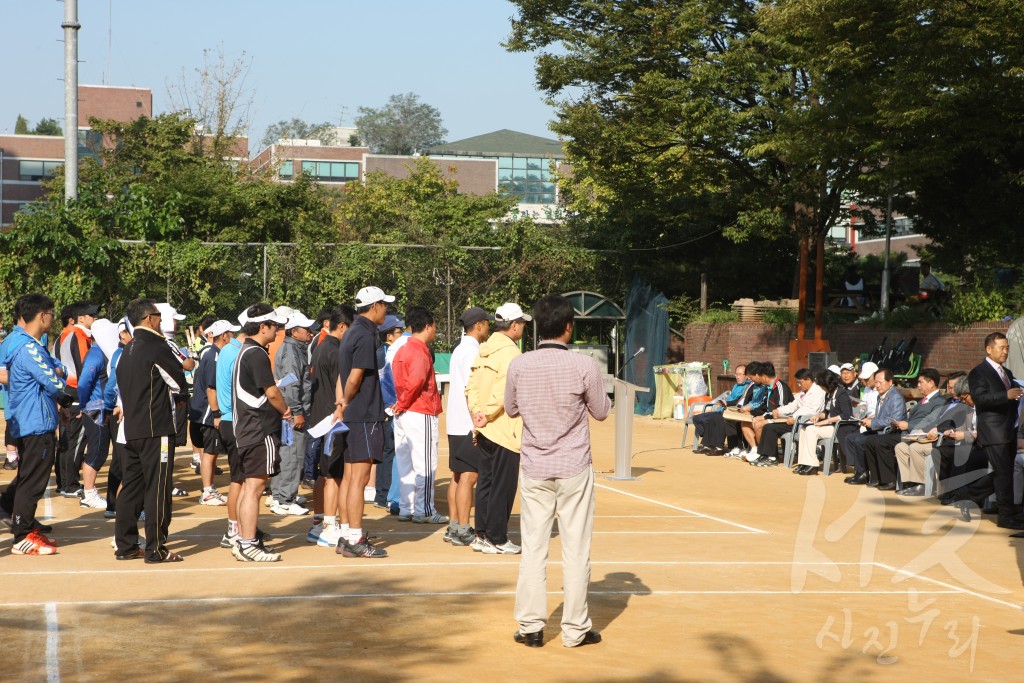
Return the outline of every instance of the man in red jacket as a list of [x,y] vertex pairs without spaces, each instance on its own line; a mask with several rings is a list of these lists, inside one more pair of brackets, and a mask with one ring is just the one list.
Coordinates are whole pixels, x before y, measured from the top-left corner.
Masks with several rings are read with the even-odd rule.
[[412,521],[418,523],[447,524],[450,518],[437,512],[434,506],[434,486],[437,463],[438,441],[438,415],[442,412],[441,400],[436,386],[432,352],[428,346],[436,337],[436,325],[432,312],[420,306],[411,306],[407,312],[405,320],[412,333],[407,343],[398,351],[392,364],[397,399],[393,408],[395,436],[396,458],[400,480],[400,521]]

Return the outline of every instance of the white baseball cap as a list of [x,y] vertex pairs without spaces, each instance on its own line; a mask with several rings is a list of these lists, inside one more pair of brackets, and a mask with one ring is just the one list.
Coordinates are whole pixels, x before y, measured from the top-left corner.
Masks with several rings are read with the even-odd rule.
[[286,330],[297,328],[310,328],[316,325],[316,321],[309,319],[300,311],[295,310],[289,318],[285,326]]
[[155,304],[158,310],[159,310],[163,319],[171,319],[179,321],[185,320],[186,316],[178,313],[176,309],[168,303],[163,302]]
[[295,309],[287,306],[282,305],[275,308],[275,313],[280,317],[287,319],[291,317],[295,313]]
[[509,322],[518,320],[531,321],[532,316],[523,312],[522,308],[518,304],[512,303],[505,303],[497,308],[495,315],[495,320]]
[[247,312],[248,308],[245,308],[238,316],[238,320],[240,325],[244,326],[248,321],[248,316]]
[[838,365],[834,364],[830,365],[827,369],[831,372],[836,375],[839,375],[841,369]]
[[357,307],[364,307],[379,302],[383,302],[390,303],[395,301],[395,297],[390,295],[385,294],[383,290],[374,286],[371,286],[360,289],[355,298],[355,303]]
[[861,367],[859,375],[858,374],[859,379],[867,379],[876,373],[879,369],[878,365],[873,362],[869,361],[864,363]]
[[242,327],[238,325],[233,325],[227,320],[219,319],[206,328],[206,333],[214,337],[218,337],[227,332],[238,332]]
[[262,315],[247,318],[247,323],[253,323],[272,322],[284,326],[289,319],[281,315],[275,310]]

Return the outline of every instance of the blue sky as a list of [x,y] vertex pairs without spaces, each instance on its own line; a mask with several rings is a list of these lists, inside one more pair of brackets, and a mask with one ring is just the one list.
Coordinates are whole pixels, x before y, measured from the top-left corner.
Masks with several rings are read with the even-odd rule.
[[[203,48],[222,48],[229,61],[244,55],[252,61],[245,85],[253,92],[249,133],[253,153],[268,124],[290,118],[351,124],[359,106],[381,107],[391,94],[413,92],[440,111],[451,141],[504,128],[554,138],[547,127],[554,114],[534,86],[533,56],[508,53],[499,45],[509,34],[513,6],[503,0],[275,0],[175,0],[169,3],[146,0],[80,0],[79,83],[151,87],[157,114],[169,108],[167,84],[180,82],[183,68],[190,79],[203,60]],[[56,0],[3,0],[0,4],[0,65],[0,133],[12,133],[19,112],[33,124],[43,117],[57,118],[63,126],[63,2]]]

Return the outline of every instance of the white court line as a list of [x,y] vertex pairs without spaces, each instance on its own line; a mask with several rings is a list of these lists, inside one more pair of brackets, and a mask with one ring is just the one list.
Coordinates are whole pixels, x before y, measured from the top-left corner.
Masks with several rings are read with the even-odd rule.
[[59,683],[61,679],[60,672],[59,647],[60,647],[59,622],[56,602],[46,602],[44,606],[47,633],[45,655],[48,683]]
[[880,562],[874,562],[876,566],[889,571],[897,575],[913,578],[954,590],[959,593],[972,596],[984,600],[1012,608],[1019,611],[1024,609],[1022,605],[1003,600],[978,592],[924,576],[919,574],[896,568]]
[[[185,565],[175,565],[173,570],[166,568],[106,569],[11,571],[0,572],[0,576],[19,576],[131,574],[166,572],[218,572],[312,570],[325,569],[333,572],[348,570],[420,567],[500,566],[518,568],[519,560],[506,561],[495,560],[491,561],[445,562],[381,562],[373,565],[353,564],[297,565],[263,563],[221,567],[193,567]],[[800,562],[778,561],[646,561],[624,560],[620,561],[591,561],[592,566],[620,565],[635,566],[752,566],[876,566],[874,562]],[[549,566],[562,566],[562,561],[548,561]]]
[[769,534],[770,532],[733,522],[709,515],[703,514],[698,512],[631,493],[600,484],[595,484],[595,487],[615,492],[620,494],[679,511],[689,513],[725,524],[743,529],[753,533],[762,534]]
[[53,518],[53,513],[52,509],[51,496],[50,480],[48,480],[46,488],[43,495],[43,520],[49,520]]
[[[0,607],[21,608],[43,605],[80,606],[113,606],[118,605],[223,603],[228,602],[274,602],[304,600],[400,598],[474,596],[507,596],[517,594],[512,589],[491,591],[441,591],[366,593],[331,593],[296,595],[150,599],[124,600],[94,600],[41,603],[35,602],[9,603]],[[713,591],[691,590],[665,591],[638,590],[634,591],[590,591],[588,595],[623,595],[660,596],[741,595],[782,595],[789,596],[812,595],[905,595],[906,591],[896,590],[874,591],[845,591],[835,590],[794,592],[786,590],[775,590]],[[917,591],[920,595],[943,594],[960,594],[957,590],[945,591]],[[562,595],[562,591],[548,591],[548,595]]]

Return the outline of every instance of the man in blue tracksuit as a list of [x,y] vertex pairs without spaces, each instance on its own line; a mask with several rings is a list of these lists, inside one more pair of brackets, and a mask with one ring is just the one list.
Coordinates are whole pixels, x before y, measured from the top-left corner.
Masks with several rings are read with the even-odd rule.
[[59,367],[41,343],[42,336],[50,330],[54,316],[52,300],[41,294],[30,294],[19,298],[17,308],[23,322],[21,329],[13,331],[6,363],[10,405],[11,433],[17,441],[20,458],[17,480],[4,493],[0,506],[12,512],[11,526],[14,537],[11,553],[21,555],[47,555],[56,553],[55,545],[43,534],[34,528],[36,506],[43,494],[53,465],[56,445],[55,431],[58,425],[58,405],[70,405],[71,397],[67,395]]

